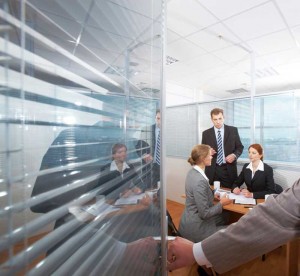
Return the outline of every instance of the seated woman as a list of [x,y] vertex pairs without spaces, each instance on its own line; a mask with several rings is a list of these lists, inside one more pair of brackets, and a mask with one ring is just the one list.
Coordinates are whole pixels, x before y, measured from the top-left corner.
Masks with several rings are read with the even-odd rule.
[[112,150],[112,162],[105,165],[101,168],[100,178],[98,182],[98,186],[101,187],[103,186],[104,191],[103,192],[108,198],[115,199],[120,196],[125,197],[136,194],[141,194],[143,187],[138,187],[137,184],[138,182],[140,186],[144,185],[138,177],[133,165],[126,163],[127,155],[127,149],[126,145],[119,143],[113,145]]
[[186,200],[185,209],[180,221],[179,230],[182,236],[194,242],[198,242],[213,234],[220,229],[225,227],[222,215],[223,206],[231,203],[231,202],[226,195],[218,199],[221,200],[216,204],[213,203],[214,199],[213,191],[211,190],[208,179],[204,172],[206,166],[211,166],[211,150],[210,146],[201,144],[203,145],[196,145],[192,150],[191,155],[187,161],[194,167],[188,172],[186,179],[185,186]]
[[[270,166],[263,162],[263,147],[259,144],[251,144],[248,149],[249,158],[251,162],[244,165],[242,170],[240,174],[236,180],[233,185],[233,193],[238,194],[243,194],[245,197],[259,199],[264,198],[266,194],[270,194],[275,193],[275,185],[273,175],[273,170]],[[240,186],[245,183],[248,189],[240,189]]]

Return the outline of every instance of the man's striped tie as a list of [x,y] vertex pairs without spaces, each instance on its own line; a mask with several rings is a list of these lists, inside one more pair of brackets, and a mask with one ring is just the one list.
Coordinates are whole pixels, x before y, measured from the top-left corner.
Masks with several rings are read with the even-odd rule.
[[218,148],[217,157],[217,163],[218,165],[222,165],[223,163],[223,148],[222,141],[221,132],[219,129],[218,131],[217,144]]
[[156,153],[155,160],[158,165],[160,165],[160,130],[158,130],[158,134],[156,144]]

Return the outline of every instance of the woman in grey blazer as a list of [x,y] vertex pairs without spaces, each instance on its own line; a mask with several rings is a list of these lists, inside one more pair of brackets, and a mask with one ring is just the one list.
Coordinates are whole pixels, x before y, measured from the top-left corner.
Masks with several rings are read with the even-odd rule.
[[207,145],[200,144],[195,146],[192,150],[191,155],[187,161],[194,167],[188,172],[186,179],[185,186],[186,200],[185,209],[180,222],[179,231],[183,237],[195,242],[199,242],[224,227],[224,220],[222,216],[222,207],[232,202],[225,196],[217,199],[221,200],[216,204],[213,203],[214,199],[214,195],[210,187],[208,179],[204,173],[205,167],[211,165],[211,148]]

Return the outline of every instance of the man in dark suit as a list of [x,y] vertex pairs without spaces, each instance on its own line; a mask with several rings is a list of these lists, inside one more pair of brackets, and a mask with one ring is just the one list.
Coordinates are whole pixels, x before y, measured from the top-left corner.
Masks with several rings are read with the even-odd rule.
[[265,203],[257,205],[253,210],[244,216],[236,223],[231,225],[224,230],[219,231],[209,237],[201,242],[195,244],[185,239],[178,238],[170,244],[168,252],[168,269],[172,270],[191,265],[196,261],[200,265],[213,266],[218,273],[223,273],[266,253],[296,238],[300,237],[299,221],[300,213],[300,179],[289,188],[279,195],[268,197]]
[[213,181],[220,181],[222,187],[231,188],[234,181],[237,177],[237,160],[242,153],[244,147],[241,142],[237,128],[232,126],[224,125],[224,117],[223,110],[219,108],[214,108],[211,112],[211,119],[214,125],[215,126],[206,130],[202,133],[202,144],[208,144],[212,149],[212,155],[213,157],[211,165],[205,168],[205,172],[209,180],[210,184],[213,184]]
[[144,164],[144,174],[147,174],[146,171],[151,171],[150,179],[146,180],[149,188],[156,188],[160,179],[160,147],[161,123],[160,110],[156,110],[155,122],[156,123],[146,128],[141,131],[141,138],[136,145],[137,154],[142,157]]

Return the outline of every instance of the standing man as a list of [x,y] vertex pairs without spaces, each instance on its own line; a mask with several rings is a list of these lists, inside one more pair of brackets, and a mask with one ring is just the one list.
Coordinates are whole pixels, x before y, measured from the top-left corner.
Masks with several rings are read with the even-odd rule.
[[240,139],[238,131],[236,127],[224,125],[224,118],[223,109],[218,108],[214,108],[211,112],[211,119],[213,123],[214,127],[210,128],[206,130],[202,133],[202,144],[208,144],[212,149],[212,155],[213,157],[211,165],[205,168],[205,172],[209,180],[210,184],[213,184],[213,181],[220,181],[222,187],[231,188],[234,181],[237,177],[237,160],[242,153],[244,147]]
[[150,165],[151,174],[151,178],[148,182],[148,186],[152,188],[156,188],[160,179],[160,167],[161,145],[161,118],[160,109],[156,110],[155,123],[149,127],[141,131],[141,140],[139,140],[136,146],[137,151],[138,155],[142,157],[144,164],[146,164],[144,172]]

